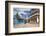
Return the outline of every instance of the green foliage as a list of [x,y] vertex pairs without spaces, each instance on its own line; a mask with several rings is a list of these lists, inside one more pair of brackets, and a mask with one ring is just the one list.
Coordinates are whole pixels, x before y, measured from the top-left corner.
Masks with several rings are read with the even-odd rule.
[[16,16],[16,18],[19,19],[19,15],[17,11]]
[[18,12],[17,11],[16,16],[19,16]]

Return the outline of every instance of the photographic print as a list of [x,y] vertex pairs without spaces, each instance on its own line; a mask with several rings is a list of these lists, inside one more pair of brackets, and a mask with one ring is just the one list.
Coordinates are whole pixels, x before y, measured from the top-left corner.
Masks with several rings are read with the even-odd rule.
[[40,19],[40,10],[39,9],[31,8],[13,8],[13,20],[14,24],[13,22],[14,28],[18,28],[31,27],[39,27]]
[[45,31],[45,4],[43,3],[30,2],[26,2],[14,1],[5,1],[5,33],[6,35],[10,35],[23,34],[29,34],[33,33],[31,34],[36,33],[44,33]]

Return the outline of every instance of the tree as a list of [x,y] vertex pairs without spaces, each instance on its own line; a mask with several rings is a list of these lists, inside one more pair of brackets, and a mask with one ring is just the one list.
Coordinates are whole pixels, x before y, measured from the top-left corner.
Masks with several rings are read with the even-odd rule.
[[19,15],[17,11],[16,16],[16,18],[19,19]]

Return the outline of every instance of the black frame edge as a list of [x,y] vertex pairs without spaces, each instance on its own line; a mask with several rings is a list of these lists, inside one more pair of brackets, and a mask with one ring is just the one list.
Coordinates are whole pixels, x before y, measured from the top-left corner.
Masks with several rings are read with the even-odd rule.
[[43,4],[45,3],[37,2],[31,2],[19,1],[4,1],[6,2],[10,3],[8,2],[13,3],[21,3],[32,4]]
[[8,2],[5,2],[5,35],[9,34],[8,33]]
[[45,3],[43,3],[43,25],[44,23],[43,28],[43,32],[45,32]]

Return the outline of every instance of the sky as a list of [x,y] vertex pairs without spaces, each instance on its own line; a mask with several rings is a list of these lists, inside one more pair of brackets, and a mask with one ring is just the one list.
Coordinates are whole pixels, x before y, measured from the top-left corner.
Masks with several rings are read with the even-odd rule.
[[[31,13],[31,8],[13,8],[13,15],[16,15],[17,11],[19,15],[20,15],[20,17],[28,17],[29,14]],[[23,14],[21,15],[21,14]],[[22,15],[23,15],[23,16]]]
[[13,16],[16,15],[17,11],[19,15],[21,18],[27,18],[31,16],[32,14],[33,13],[37,11],[38,13],[39,11],[39,9],[35,9],[29,8],[13,8]]

